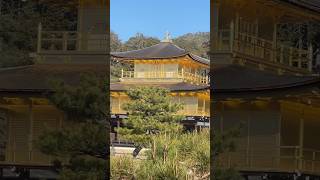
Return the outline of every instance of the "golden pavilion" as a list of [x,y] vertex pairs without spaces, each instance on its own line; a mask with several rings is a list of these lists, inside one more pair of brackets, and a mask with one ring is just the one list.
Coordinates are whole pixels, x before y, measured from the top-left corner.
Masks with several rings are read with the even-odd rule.
[[110,105],[111,105],[113,139],[112,138],[113,143],[121,143],[121,140],[117,138],[114,128],[121,125],[121,120],[127,116],[127,114],[122,108],[123,104],[128,101],[126,90],[136,87],[145,86],[162,87],[170,90],[170,94],[172,97],[172,101],[180,103],[183,105],[183,110],[177,113],[185,116],[183,123],[186,128],[190,130],[209,126],[210,108],[210,94],[209,90],[210,84],[209,71],[210,65],[210,61],[189,52],[173,44],[172,40],[168,36],[158,44],[143,49],[124,52],[117,52],[111,53],[112,58],[122,63],[130,64],[132,68],[128,70],[122,70],[119,82],[111,83],[110,85],[111,101]]
[[[311,23],[319,23],[320,17],[320,3],[316,0],[271,0],[267,1],[255,0],[213,0],[211,4],[211,24],[212,28],[211,37],[211,51],[210,56],[212,73],[212,116],[211,120],[212,134],[216,131],[223,132],[240,124],[245,125],[241,130],[241,135],[236,140],[236,150],[232,152],[225,152],[217,159],[213,158],[213,168],[218,167],[235,168],[241,172],[246,179],[310,179],[319,178],[320,172],[320,145],[319,140],[320,118],[320,78],[315,70],[314,49],[308,38],[312,29]],[[291,26],[293,30],[301,30],[305,36],[298,36],[292,44],[286,43],[281,30],[283,26]]]

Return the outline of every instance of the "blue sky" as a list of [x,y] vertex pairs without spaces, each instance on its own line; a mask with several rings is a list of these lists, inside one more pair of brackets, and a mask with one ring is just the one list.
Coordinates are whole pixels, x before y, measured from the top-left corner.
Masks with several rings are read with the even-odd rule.
[[111,0],[110,19],[111,30],[118,34],[120,39],[125,42],[128,38],[134,36],[138,31],[148,36],[156,37],[160,39],[163,39],[165,32],[169,31],[172,37],[176,37],[191,32],[210,32],[210,0]]

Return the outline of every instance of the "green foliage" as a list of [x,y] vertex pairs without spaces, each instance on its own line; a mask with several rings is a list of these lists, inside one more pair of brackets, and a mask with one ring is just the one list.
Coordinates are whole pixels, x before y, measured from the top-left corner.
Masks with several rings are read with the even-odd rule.
[[111,52],[118,52],[122,51],[123,47],[123,45],[117,34],[112,31],[110,33],[110,46]]
[[111,179],[117,179],[115,180],[122,179],[133,179],[138,175],[136,175],[139,164],[138,160],[133,159],[132,157],[122,156],[119,156],[115,157],[111,157]]
[[209,129],[205,129],[199,132],[194,132],[181,135],[179,139],[179,145],[177,146],[179,153],[180,151],[179,156],[181,156],[181,159],[185,159],[188,160],[188,164],[189,168],[194,170],[195,173],[200,175],[201,176],[206,175],[204,174],[209,173],[210,169],[210,134]]
[[231,168],[227,168],[219,166],[219,156],[224,153],[228,153],[233,152],[236,150],[236,139],[241,136],[240,135],[241,131],[243,128],[244,123],[240,123],[240,125],[229,129],[222,132],[218,131],[215,131],[211,143],[212,143],[211,148],[212,156],[213,160],[211,168],[211,171],[216,180],[241,180],[243,179],[241,175],[235,169]]
[[70,160],[70,166],[67,168],[63,168],[60,174],[61,174],[60,180],[64,180],[81,180],[79,179],[88,180],[100,180],[105,179],[104,176],[105,178],[104,172],[106,168],[104,159],[96,159],[89,156],[90,157],[77,157]]
[[37,28],[39,23],[42,22],[44,30],[74,30],[76,26],[76,5],[77,1],[67,1],[41,0],[38,2],[34,0],[20,1],[22,0],[14,0],[10,1],[0,1],[1,12],[0,15],[0,50],[1,54],[0,61],[0,67],[9,67],[33,64],[32,59],[29,54],[36,51],[37,35]]
[[225,152],[231,152],[235,151],[236,148],[235,139],[240,136],[240,134],[243,124],[240,124],[240,125],[233,128],[228,129],[227,131],[221,132],[215,132],[213,137],[212,144],[213,142],[212,148],[213,146],[212,153],[213,151],[213,156],[216,157]]
[[[34,39],[36,36],[37,29],[36,19],[40,18],[38,13],[32,8],[30,8],[36,4],[29,2],[25,4],[21,4],[24,8],[18,8],[16,3],[8,4],[8,8],[12,8],[11,12],[2,7],[2,12],[0,15],[1,20],[0,23],[0,50],[1,54],[0,61],[0,67],[6,67],[13,66],[31,64],[31,59],[28,52],[30,52],[34,49],[36,45]],[[3,7],[5,4],[3,1],[2,3]]]
[[170,180],[176,180],[185,179],[187,170],[186,167],[183,166],[178,163],[177,159],[169,159],[164,163],[161,161],[157,161],[147,160],[144,162],[142,162],[139,170],[137,173],[137,179],[144,179],[163,180],[163,179]]
[[141,33],[137,33],[134,37],[129,38],[129,40],[128,41],[124,43],[124,51],[127,51],[140,49],[152,46],[153,45],[160,43],[160,40],[156,38],[146,36]]
[[[181,104],[172,103],[169,95],[169,91],[165,89],[156,87],[141,87],[132,89],[127,92],[130,100],[123,108],[128,111],[129,115],[125,122],[125,127],[117,129],[122,138],[132,141],[137,145],[150,149],[145,152],[147,159],[140,162],[137,168],[136,175],[137,179],[165,179],[184,179],[186,176],[189,169],[190,169],[199,175],[208,172],[210,155],[209,150],[209,132],[195,133],[182,133],[182,126],[179,122],[184,118],[175,114],[181,109]],[[188,143],[189,147],[183,147]],[[120,176],[114,177],[116,180]]]
[[106,106],[107,98],[105,92],[107,91],[106,86],[106,80],[102,78],[98,78],[93,74],[82,74],[80,78],[80,86],[74,86],[66,84],[64,81],[58,80],[51,80],[50,84],[51,84],[54,94],[49,96],[50,101],[54,104],[60,109],[64,111],[68,114],[68,119],[84,120],[93,120],[95,121],[100,120],[104,120],[106,113],[105,111],[107,107]]
[[39,138],[37,143],[41,151],[46,154],[56,157],[63,167],[60,173],[61,179],[103,179],[104,173],[107,166],[106,162],[108,143],[107,144],[106,117],[106,86],[105,79],[91,74],[81,75],[79,86],[72,86],[61,81],[55,80],[51,82],[54,91],[49,98],[53,104],[66,113],[68,117],[64,123],[64,127],[60,129],[45,129],[43,133]]
[[130,99],[128,103],[124,105],[124,109],[129,113],[128,117],[124,122],[126,126],[121,128],[117,129],[118,133],[125,139],[132,141],[138,145],[142,145],[144,147],[148,146],[152,140],[152,136],[161,133],[169,133],[173,132],[177,133],[181,132],[182,128],[181,124],[179,122],[184,118],[175,114],[183,107],[179,104],[170,102],[171,98],[169,95],[169,91],[165,89],[156,87],[138,87],[140,88],[130,89],[127,93]]
[[154,145],[155,153],[155,158],[152,158],[152,150],[147,151],[147,160],[140,160],[127,157],[127,158],[115,156],[116,157],[111,157],[111,169],[112,179],[120,179],[126,175],[127,179],[155,179],[153,180],[170,179],[177,180],[186,178],[186,176],[199,178],[209,174],[210,164],[210,152],[209,129],[202,130],[204,131],[197,132],[178,134],[170,133],[172,134],[162,134],[154,136],[155,146]]
[[105,126],[101,124],[87,123],[72,123],[71,127],[65,127],[61,129],[55,130],[46,130],[39,138],[38,144],[39,144],[42,151],[47,154],[60,157],[67,158],[79,155],[89,155],[93,157],[104,159],[105,157],[105,152],[107,144],[106,141],[106,133]]
[[210,38],[210,33],[208,32],[199,32],[197,33],[189,33],[178,37],[174,39],[173,40],[174,43],[180,47],[192,53],[205,58],[209,58],[208,55],[209,49],[209,45],[208,45]]

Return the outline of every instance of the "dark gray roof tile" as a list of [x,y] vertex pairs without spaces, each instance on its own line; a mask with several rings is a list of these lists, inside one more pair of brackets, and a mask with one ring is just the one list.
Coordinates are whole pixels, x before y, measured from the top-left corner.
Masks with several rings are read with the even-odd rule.
[[143,49],[130,51],[122,52],[110,52],[113,57],[127,60],[142,59],[162,59],[175,58],[179,57],[188,56],[192,58],[194,60],[198,62],[207,65],[211,64],[209,60],[198,56],[191,53],[169,42],[160,42],[160,43]]

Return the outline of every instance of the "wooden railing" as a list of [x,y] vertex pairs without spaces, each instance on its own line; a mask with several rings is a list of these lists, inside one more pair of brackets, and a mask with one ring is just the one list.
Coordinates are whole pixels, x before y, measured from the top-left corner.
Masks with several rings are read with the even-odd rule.
[[40,23],[38,31],[37,53],[50,52],[59,52],[63,51],[64,52],[87,51],[106,51],[108,44],[107,42],[108,34],[98,34],[82,33],[75,31],[43,31]]
[[177,78],[182,79],[185,81],[198,84],[209,84],[210,82],[209,76],[200,75],[191,73],[190,72],[186,72],[182,70],[177,72],[166,72],[162,71],[154,72],[144,72],[126,71],[122,70],[121,73],[121,79],[137,79],[141,78],[146,79],[159,79],[165,78],[163,79],[169,78],[167,79],[173,78]]
[[[246,151],[250,154],[242,153],[228,153],[222,154],[219,158],[218,162],[220,166],[227,167],[236,167],[240,170],[253,171],[261,171],[266,170],[280,172],[278,171],[291,172],[298,171],[311,173],[320,174],[320,151],[312,149],[302,149],[298,146],[281,146],[268,149],[271,152],[279,151],[278,156],[263,153],[259,153],[258,150],[254,150],[255,154],[249,152],[253,150]],[[265,149],[261,151],[265,153]]]
[[215,41],[213,42],[215,51],[212,53],[231,53],[239,57],[246,59],[253,59],[258,62],[269,65],[278,65],[290,68],[292,68],[308,72],[312,72],[312,57],[313,51],[312,46],[309,46],[309,49],[305,49],[292,47],[288,46],[258,37],[247,33],[238,32],[237,33],[231,22],[230,29],[222,29],[217,32]]

